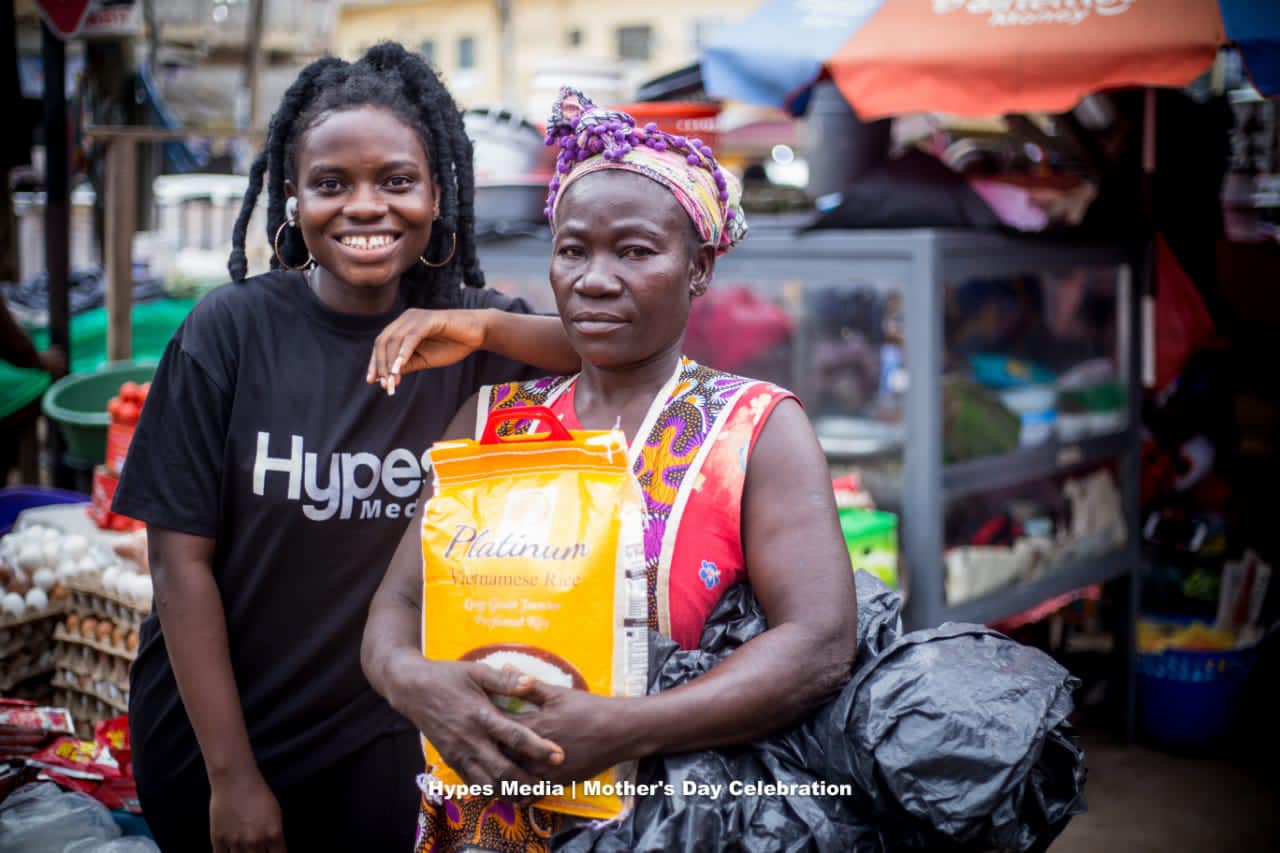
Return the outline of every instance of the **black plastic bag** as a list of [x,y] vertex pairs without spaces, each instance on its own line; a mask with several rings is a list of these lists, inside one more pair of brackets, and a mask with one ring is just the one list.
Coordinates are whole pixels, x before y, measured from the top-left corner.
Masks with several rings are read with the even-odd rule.
[[[953,624],[901,636],[898,595],[866,572],[857,572],[858,651],[853,678],[838,697],[806,721],[747,746],[657,757],[640,763],[637,783],[666,782],[671,794],[638,797],[632,812],[616,826],[576,825],[556,836],[558,851],[735,851],[1042,850],[1083,807],[1084,757],[1067,736],[1066,721],[1076,680],[1051,658],[980,626]],[[764,617],[748,587],[731,588],[709,619],[699,650],[683,651],[658,634],[650,634],[650,693],[670,688],[699,675],[766,628]],[[732,796],[729,784],[813,785],[820,793]],[[685,783],[720,786],[720,795],[685,794]],[[831,794],[831,786],[847,786],[847,792]]]

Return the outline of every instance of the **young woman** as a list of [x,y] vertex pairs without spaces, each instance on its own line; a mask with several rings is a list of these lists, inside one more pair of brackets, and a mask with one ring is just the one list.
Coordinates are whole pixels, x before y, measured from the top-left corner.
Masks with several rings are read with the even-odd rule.
[[[429,464],[425,451],[476,388],[525,375],[524,361],[552,371],[578,367],[557,318],[530,317],[525,304],[483,289],[475,254],[471,152],[456,104],[428,65],[396,44],[380,44],[355,63],[323,58],[302,71],[271,120],[266,149],[253,166],[229,264],[234,281],[203,298],[171,341],[156,374],[114,504],[116,511],[147,521],[156,608],[146,623],[131,680],[130,717],[138,789],[149,824],[163,850],[404,850],[412,841],[420,752],[416,730],[371,689],[360,669],[359,645],[370,600],[414,507]],[[417,308],[418,331],[431,334],[433,368],[400,386],[384,381],[382,392],[365,369],[378,332],[403,311]],[[266,177],[267,230],[276,252],[272,271],[247,279],[243,237]],[[531,739],[530,755],[546,757],[549,748]]]
[[[561,153],[547,211],[555,233],[549,277],[562,321],[583,368],[576,376],[487,387],[460,411],[445,436],[471,436],[479,413],[528,404],[548,405],[572,428],[606,429],[621,421],[647,503],[645,542],[651,627],[695,649],[707,618],[725,590],[742,580],[751,583],[771,626],[704,675],[670,692],[634,699],[615,699],[551,686],[505,671],[506,688],[542,707],[517,717],[498,713],[475,681],[488,677],[484,665],[423,659],[420,646],[421,546],[417,523],[408,528],[372,605],[364,643],[364,668],[376,689],[420,728],[468,783],[494,783],[506,778],[578,781],[625,760],[752,741],[787,725],[835,694],[848,679],[855,651],[856,607],[853,578],[838,522],[826,460],[795,396],[775,386],[706,368],[680,355],[691,303],[710,286],[716,258],[746,233],[736,190],[705,145],[635,124],[629,116],[596,109],[579,94],[567,90],[548,128]],[[559,819],[534,807],[474,799],[422,804],[419,851],[547,851]],[[551,746],[547,758],[527,757]]]

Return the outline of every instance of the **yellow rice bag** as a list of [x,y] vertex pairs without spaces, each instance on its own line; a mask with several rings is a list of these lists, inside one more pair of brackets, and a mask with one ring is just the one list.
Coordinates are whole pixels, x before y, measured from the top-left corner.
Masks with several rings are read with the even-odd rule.
[[[526,407],[493,413],[482,439],[436,443],[431,450],[436,490],[426,509],[422,532],[424,563],[423,612],[423,653],[428,659],[478,661],[499,668],[509,665],[544,682],[610,696],[643,696],[647,678],[647,604],[643,557],[642,499],[627,458],[625,436],[619,431],[569,431],[544,407]],[[634,778],[634,764],[611,768],[588,782],[565,786],[542,786],[528,793],[510,784],[492,793],[498,797],[542,796],[539,807],[598,820],[614,819],[630,808],[629,784]],[[429,779],[451,787],[462,782],[428,740],[423,739]],[[546,423],[552,433],[499,440],[495,428],[500,421],[516,419]],[[500,706],[519,712],[521,703],[509,697],[493,697]]]

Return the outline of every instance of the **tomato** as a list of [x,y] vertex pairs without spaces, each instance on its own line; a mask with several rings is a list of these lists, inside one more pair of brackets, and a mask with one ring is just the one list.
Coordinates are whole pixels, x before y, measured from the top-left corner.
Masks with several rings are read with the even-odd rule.
[[114,397],[107,403],[107,412],[112,419],[117,419],[120,407],[122,404],[118,397]]
[[138,403],[134,402],[125,402],[119,408],[117,414],[117,419],[121,422],[127,424],[137,423],[140,413],[140,407]]
[[127,401],[136,401],[139,397],[141,389],[137,383],[132,381],[127,381],[120,387],[120,396]]

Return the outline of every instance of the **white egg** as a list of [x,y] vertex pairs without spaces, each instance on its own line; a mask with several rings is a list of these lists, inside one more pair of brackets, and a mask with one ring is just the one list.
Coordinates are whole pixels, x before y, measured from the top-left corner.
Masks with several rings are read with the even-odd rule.
[[62,538],[60,546],[60,552],[62,557],[66,558],[79,559],[87,552],[89,545],[87,538],[78,534],[71,534]]
[[26,598],[26,605],[31,608],[37,610],[42,610],[46,608],[49,603],[47,595],[45,591],[37,586],[28,591]]
[[142,589],[138,582],[141,580],[141,575],[130,573],[122,577],[120,585],[122,595],[131,600],[137,600],[142,592]]
[[65,559],[59,562],[55,570],[55,576],[58,581],[63,581],[78,574],[79,570],[76,559]]
[[40,544],[24,544],[18,552],[17,557],[17,562],[19,567],[25,570],[32,571],[42,567],[45,563],[43,549]]
[[35,585],[46,592],[53,587],[57,580],[56,574],[54,570],[49,568],[42,568],[34,572],[32,580]]
[[51,566],[55,564],[61,555],[61,544],[59,540],[45,542],[41,547],[44,565]]
[[119,590],[119,580],[121,573],[119,566],[112,565],[103,570],[101,578],[103,587],[109,594],[116,594]]
[[95,572],[99,569],[99,563],[89,554],[77,561],[77,572],[81,574]]
[[20,615],[24,612],[26,605],[24,598],[20,595],[16,593],[7,593],[0,602],[0,608],[6,613],[14,615]]
[[153,597],[153,586],[151,577],[147,575],[134,575],[131,584],[131,597],[137,604],[145,608],[150,608]]
[[45,542],[52,542],[59,541],[63,535],[61,531],[55,528],[49,527],[41,527],[41,534]]

